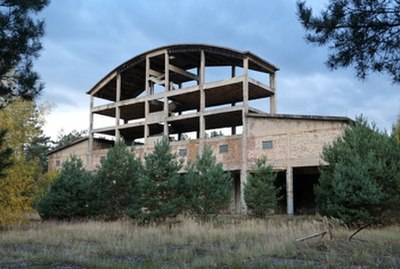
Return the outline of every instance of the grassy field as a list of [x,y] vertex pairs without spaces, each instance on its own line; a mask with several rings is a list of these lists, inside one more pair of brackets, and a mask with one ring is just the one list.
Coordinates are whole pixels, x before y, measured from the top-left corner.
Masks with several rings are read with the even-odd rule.
[[[348,241],[348,237],[353,231],[332,224],[321,218],[315,217],[302,217],[290,218],[283,216],[274,216],[266,220],[256,220],[234,217],[224,217],[212,224],[198,224],[192,220],[184,219],[171,225],[143,227],[128,221],[106,222],[97,222],[93,221],[73,223],[47,222],[35,222],[25,225],[11,228],[0,232],[0,268],[28,268],[35,269],[52,268],[67,269],[90,268],[233,268],[237,269],[244,268],[400,268],[400,226],[393,226],[382,229],[366,229],[357,234],[356,240]],[[295,240],[327,229],[328,224],[332,226],[333,240],[329,236],[313,238],[299,242]]]

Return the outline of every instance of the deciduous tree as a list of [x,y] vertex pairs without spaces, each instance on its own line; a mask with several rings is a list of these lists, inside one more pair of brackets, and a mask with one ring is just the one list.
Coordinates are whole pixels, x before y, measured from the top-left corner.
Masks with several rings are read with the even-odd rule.
[[363,79],[371,72],[380,72],[389,74],[394,83],[400,83],[400,2],[396,0],[330,0],[326,8],[318,15],[314,14],[312,8],[306,6],[306,1],[297,1],[298,17],[307,32],[306,38],[311,43],[321,46],[329,46],[329,53],[327,64],[329,68],[334,69],[345,67],[354,66],[357,77]]
[[[8,130],[4,138],[5,142],[0,148],[0,153],[10,147],[14,153],[9,157],[13,164],[2,171],[6,174],[0,178],[0,210],[4,224],[23,220],[23,212],[31,210],[31,205],[36,195],[37,185],[39,183],[43,169],[40,159],[36,156],[30,155],[27,157],[25,150],[29,147],[34,139],[42,135],[42,128],[44,121],[44,116],[47,112],[47,107],[43,106],[37,107],[33,101],[23,101],[19,99],[13,102],[4,108],[0,110],[0,125]],[[3,162],[3,158],[0,158],[1,162]]]

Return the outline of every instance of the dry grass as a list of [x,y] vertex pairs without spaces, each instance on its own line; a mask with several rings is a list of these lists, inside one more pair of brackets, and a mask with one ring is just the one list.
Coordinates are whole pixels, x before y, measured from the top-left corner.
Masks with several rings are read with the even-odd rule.
[[18,264],[40,264],[42,268],[53,268],[53,264],[75,266],[66,268],[268,268],[322,268],[326,265],[336,266],[361,265],[376,267],[395,268],[400,266],[400,228],[395,226],[380,230],[364,230],[356,237],[366,239],[368,243],[357,241],[347,242],[346,238],[351,232],[343,228],[335,227],[333,231],[335,236],[335,240],[323,239],[312,239],[295,244],[295,239],[326,229],[326,220],[313,218],[288,218],[284,216],[275,216],[267,220],[256,220],[240,218],[223,218],[212,224],[199,224],[189,219],[183,219],[180,223],[171,225],[142,227],[128,221],[106,222],[91,221],[74,223],[44,222],[15,227],[0,233],[0,268]]

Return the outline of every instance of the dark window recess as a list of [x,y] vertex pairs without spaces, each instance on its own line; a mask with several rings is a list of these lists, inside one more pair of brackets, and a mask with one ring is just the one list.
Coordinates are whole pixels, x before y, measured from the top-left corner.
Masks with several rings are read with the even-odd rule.
[[55,164],[57,167],[61,165],[61,164],[60,160],[56,160],[56,163]]
[[105,161],[106,157],[105,156],[101,156],[100,159],[101,162]]
[[272,140],[267,140],[269,141],[262,141],[262,148],[265,149],[271,149],[273,148],[273,144]]
[[219,153],[224,153],[228,152],[228,145],[220,145],[219,148]]
[[179,157],[183,157],[187,156],[187,149],[179,149],[178,153]]

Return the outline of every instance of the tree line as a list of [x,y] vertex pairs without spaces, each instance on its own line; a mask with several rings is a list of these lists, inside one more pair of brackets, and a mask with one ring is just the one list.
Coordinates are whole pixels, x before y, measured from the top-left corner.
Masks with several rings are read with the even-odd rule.
[[216,163],[216,159],[209,148],[205,148],[202,154],[198,156],[195,162],[189,164],[186,168],[185,174],[181,174],[182,165],[175,154],[171,152],[169,141],[164,139],[155,144],[154,151],[144,156],[143,162],[137,158],[125,144],[123,140],[117,141],[107,154],[95,171],[86,171],[81,160],[75,156],[71,156],[62,166],[59,178],[51,185],[46,194],[35,206],[43,219],[53,219],[66,220],[84,218],[92,218],[112,220],[127,216],[137,220],[142,223],[158,223],[163,222],[185,212],[190,214],[200,221],[205,221],[213,218],[222,210],[228,208],[231,197],[231,174],[223,171],[222,164]]

